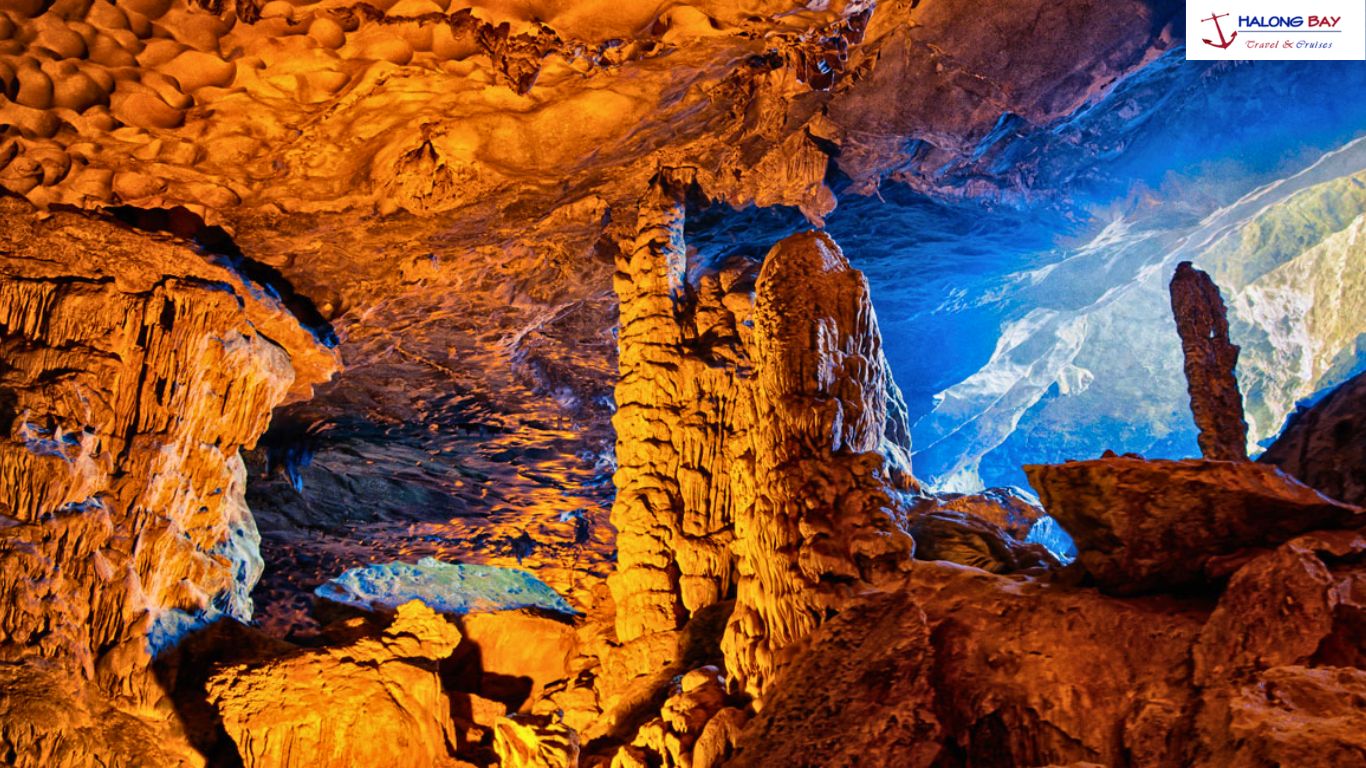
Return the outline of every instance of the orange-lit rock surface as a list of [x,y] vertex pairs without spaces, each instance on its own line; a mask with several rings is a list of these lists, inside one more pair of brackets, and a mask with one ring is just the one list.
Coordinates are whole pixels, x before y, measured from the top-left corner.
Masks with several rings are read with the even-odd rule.
[[[50,738],[66,751],[87,719],[116,708],[155,722],[167,721],[162,691],[148,669],[152,656],[192,629],[222,617],[250,618],[250,591],[262,568],[255,525],[243,499],[246,472],[239,452],[264,432],[274,406],[304,397],[336,367],[335,358],[264,288],[180,245],[148,238],[112,224],[61,212],[38,221],[26,203],[4,199],[0,204],[0,323],[5,364],[0,373],[4,399],[0,469],[4,525],[0,529],[0,573],[6,598],[0,612],[0,650],[7,661],[58,670],[71,687],[52,691],[57,700],[108,697],[71,706],[71,715],[38,726],[42,731],[10,743],[23,764],[45,764],[33,751]],[[16,692],[41,688],[31,680],[14,684]]]
[[[17,765],[477,766],[735,766],[1350,765],[1363,762],[1363,555],[1353,387],[1322,401],[1268,456],[1306,484],[1238,454],[1231,408],[1198,420],[1218,439],[1203,461],[1114,458],[1030,468],[1044,508],[1076,537],[1080,561],[1068,568],[1025,539],[1041,510],[1004,493],[927,496],[911,474],[907,410],[891,374],[866,280],[825,232],[809,231],[717,264],[688,242],[692,211],[712,205],[793,207],[817,228],[837,203],[832,186],[870,195],[889,181],[924,192],[1003,198],[1028,186],[1028,167],[974,165],[1000,132],[1048,131],[1176,43],[1174,3],[906,0],[832,2],[336,0],[0,0],[0,292],[0,755]],[[313,587],[355,566],[427,556],[528,568],[563,595],[578,614],[476,613],[451,622],[421,604],[329,625]],[[1225,394],[1233,361],[1225,344],[1191,378],[1193,397]],[[1172,301],[1204,319],[1187,341],[1222,328],[1208,282]]]
[[448,621],[417,601],[401,606],[392,624],[378,637],[361,639],[349,645],[304,651],[261,663],[230,666],[208,679],[207,694],[247,768],[384,765],[456,766],[451,756],[457,743],[450,703],[442,688],[436,662],[449,656],[461,642],[460,632]]
[[1315,529],[1363,522],[1361,509],[1328,498],[1271,466],[1237,461],[1188,460],[1178,461],[1145,460],[1133,457],[1111,457],[1088,461],[1025,467],[1044,507],[1072,534],[1081,553],[1077,561],[1103,588],[1120,594],[1183,586],[1228,573],[1226,562],[1255,548],[1278,544],[1296,534]]

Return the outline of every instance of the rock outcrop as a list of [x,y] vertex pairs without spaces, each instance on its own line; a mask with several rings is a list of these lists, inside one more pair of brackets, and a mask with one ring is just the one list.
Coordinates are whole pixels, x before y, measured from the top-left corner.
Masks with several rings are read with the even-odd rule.
[[1360,634],[1363,538],[1361,531],[1335,530],[1306,534],[1242,563],[1217,602],[1161,596],[1114,599],[1095,590],[1023,576],[999,576],[946,563],[920,563],[901,589],[867,597],[821,627],[802,644],[800,656],[781,672],[767,703],[738,739],[738,753],[727,765],[1101,765],[1105,766],[1356,765],[1366,762],[1366,711],[1359,705],[1365,667]]
[[1226,307],[1217,286],[1207,273],[1194,268],[1190,262],[1180,262],[1170,284],[1171,304],[1181,342],[1191,408],[1199,432],[1198,439],[1204,458],[1222,460],[1245,460],[1247,456],[1247,425],[1244,419],[1243,403],[1235,373],[1240,348],[1230,342]]
[[1343,383],[1309,407],[1293,414],[1283,432],[1258,460],[1278,466],[1292,476],[1334,498],[1356,505],[1366,505],[1366,372]]
[[367,765],[456,766],[450,755],[458,744],[449,701],[442,688],[436,662],[450,655],[462,639],[456,627],[416,600],[400,607],[393,623],[378,637],[363,638],[349,645],[300,652],[261,663],[230,666],[207,680],[208,695],[247,768],[346,768]]
[[1111,457],[1087,461],[1024,468],[1048,513],[1057,519],[1077,543],[1079,563],[1103,589],[1120,595],[1192,585],[1228,573],[1228,564],[1250,549],[1275,545],[1305,531],[1348,524],[1361,518],[1361,510],[1328,498],[1270,466],[1256,463],[1201,460],[1167,461],[1125,457]]
[[[256,442],[277,404],[305,397],[337,367],[335,357],[269,291],[187,247],[142,236],[115,225],[60,212],[38,222],[24,203],[0,199],[0,459],[0,574],[7,599],[0,613],[1,652],[8,661],[40,656],[65,666],[75,692],[91,680],[120,707],[151,708],[164,694],[146,669],[154,655],[194,628],[224,615],[246,620],[251,613],[250,589],[262,571],[256,529],[243,497],[245,473],[239,450]],[[46,726],[55,734],[76,723],[59,719]]]
[[937,716],[933,648],[924,611],[902,595],[893,593],[856,604],[820,628],[801,646],[796,658],[777,675],[763,708],[738,738],[735,757],[725,764],[739,768],[807,765],[840,768],[877,765],[928,768],[942,756],[943,728]]

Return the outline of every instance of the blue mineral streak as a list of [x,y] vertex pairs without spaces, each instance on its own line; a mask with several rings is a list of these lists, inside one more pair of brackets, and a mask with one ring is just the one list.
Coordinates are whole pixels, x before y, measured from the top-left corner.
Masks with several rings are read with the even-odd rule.
[[439,613],[451,615],[524,609],[535,609],[572,616],[577,613],[569,603],[552,588],[527,571],[515,568],[476,564],[450,563],[428,557],[413,563],[397,561],[352,569],[318,587],[314,592],[319,598],[365,610],[383,609],[392,610],[416,598]]

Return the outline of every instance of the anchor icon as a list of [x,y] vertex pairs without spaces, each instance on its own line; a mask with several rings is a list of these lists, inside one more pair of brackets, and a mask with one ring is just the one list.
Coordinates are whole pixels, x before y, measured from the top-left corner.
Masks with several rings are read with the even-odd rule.
[[1219,36],[1220,43],[1216,43],[1208,39],[1203,39],[1203,42],[1211,46],[1222,49],[1227,49],[1235,40],[1238,33],[1236,30],[1226,39],[1219,23],[1218,19],[1230,15],[1226,13],[1224,14],[1213,14],[1209,17],[1200,21],[1213,21]]

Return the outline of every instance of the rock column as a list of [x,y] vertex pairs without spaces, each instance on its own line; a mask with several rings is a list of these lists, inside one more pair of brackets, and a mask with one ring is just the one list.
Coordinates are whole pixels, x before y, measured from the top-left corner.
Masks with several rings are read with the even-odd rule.
[[733,684],[759,699],[781,665],[780,651],[835,614],[851,593],[909,569],[914,544],[900,526],[881,447],[887,422],[889,382],[877,324],[864,275],[851,267],[836,244],[826,234],[812,232],[789,237],[770,250],[757,284],[752,355],[756,371],[754,443],[756,503],[737,510],[735,547],[739,569],[737,604],[722,644]]
[[1230,342],[1226,308],[1217,286],[1207,273],[1194,268],[1190,262],[1182,262],[1177,267],[1170,286],[1172,308],[1182,343],[1185,371],[1193,416],[1199,431],[1199,444],[1204,458],[1222,460],[1246,460],[1247,426],[1244,420],[1243,403],[1235,373],[1240,348]]

